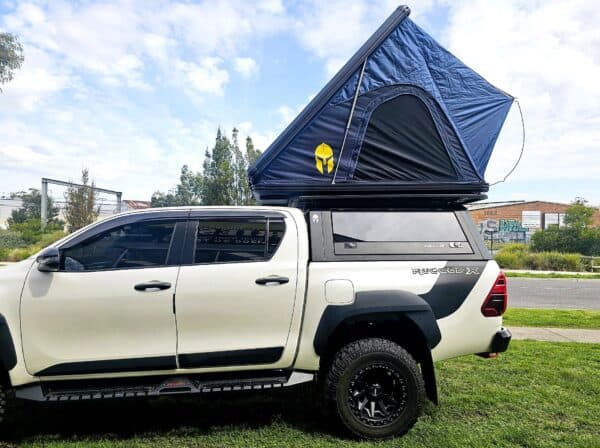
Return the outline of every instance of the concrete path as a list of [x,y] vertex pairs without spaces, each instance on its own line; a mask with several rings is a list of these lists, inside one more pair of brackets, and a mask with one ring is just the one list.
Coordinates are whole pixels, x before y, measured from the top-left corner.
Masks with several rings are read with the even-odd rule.
[[593,343],[600,343],[600,330],[584,329],[545,328],[531,327],[509,327],[509,328],[515,340],[532,340],[556,342],[570,342]]

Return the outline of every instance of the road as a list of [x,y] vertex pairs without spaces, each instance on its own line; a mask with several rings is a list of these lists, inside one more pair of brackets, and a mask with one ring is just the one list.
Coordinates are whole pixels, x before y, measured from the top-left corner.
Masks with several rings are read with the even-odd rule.
[[600,280],[556,279],[514,278],[508,278],[509,307],[528,308],[581,309],[600,310]]

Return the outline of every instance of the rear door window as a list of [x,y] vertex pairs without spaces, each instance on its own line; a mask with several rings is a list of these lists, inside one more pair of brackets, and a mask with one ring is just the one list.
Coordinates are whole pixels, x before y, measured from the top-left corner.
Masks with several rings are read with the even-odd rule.
[[283,219],[263,218],[216,218],[199,220],[196,238],[194,262],[197,264],[268,261],[274,255],[285,233],[285,225]]
[[336,255],[367,254],[374,255],[397,254],[469,254],[472,250],[457,218],[453,212],[332,212],[332,220],[334,243],[334,251]]

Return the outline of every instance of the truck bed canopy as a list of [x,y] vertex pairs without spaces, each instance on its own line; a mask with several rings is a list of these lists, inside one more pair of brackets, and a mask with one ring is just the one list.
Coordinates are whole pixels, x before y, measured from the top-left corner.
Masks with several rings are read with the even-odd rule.
[[291,197],[327,195],[411,194],[477,196],[488,189],[484,174],[496,140],[514,98],[493,86],[451,54],[408,18],[409,8],[404,6],[397,9],[283,132],[277,138],[249,170],[250,182],[256,197],[264,203],[287,202]]

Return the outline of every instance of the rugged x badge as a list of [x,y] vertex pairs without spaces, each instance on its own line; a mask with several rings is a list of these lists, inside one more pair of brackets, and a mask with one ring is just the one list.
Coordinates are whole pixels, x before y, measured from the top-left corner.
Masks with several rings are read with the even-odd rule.
[[320,143],[315,149],[315,161],[317,170],[322,174],[333,172],[334,166],[333,149],[329,145],[325,143]]

